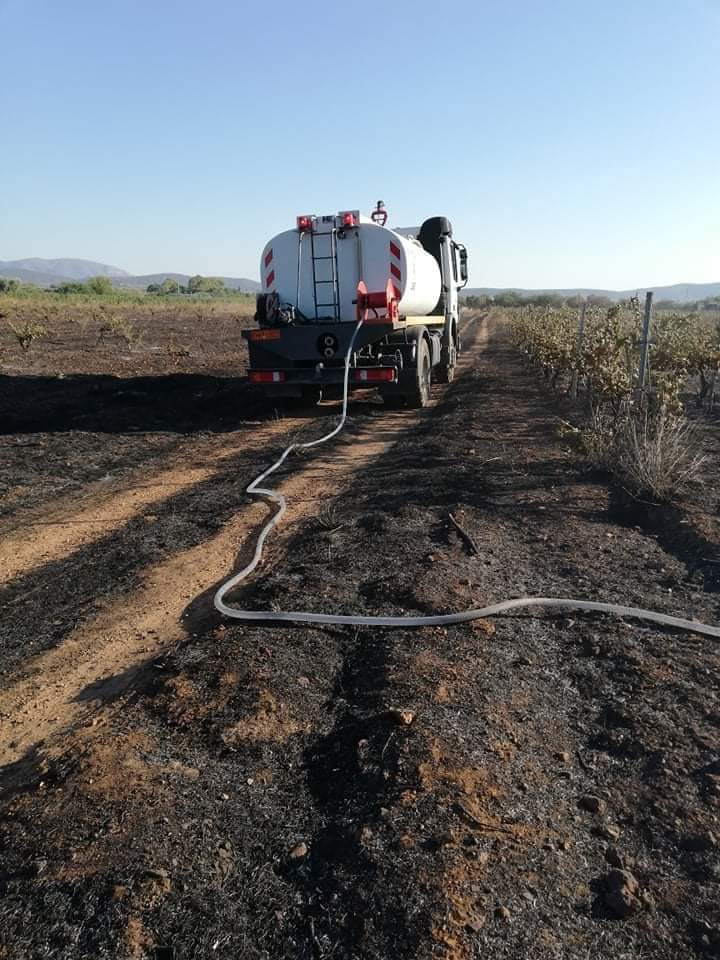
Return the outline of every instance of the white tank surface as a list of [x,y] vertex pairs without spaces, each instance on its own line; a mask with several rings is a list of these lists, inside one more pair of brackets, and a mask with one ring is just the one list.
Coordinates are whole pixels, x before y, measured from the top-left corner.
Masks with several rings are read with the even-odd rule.
[[336,320],[351,322],[356,319],[356,304],[359,282],[363,281],[369,294],[384,292],[390,280],[396,297],[400,316],[424,316],[433,312],[439,300],[441,289],[440,269],[434,257],[426,251],[416,239],[361,217],[357,210],[323,217],[299,217],[296,229],[285,231],[272,238],[263,249],[260,271],[263,293],[277,293],[281,303],[295,306],[307,320]]

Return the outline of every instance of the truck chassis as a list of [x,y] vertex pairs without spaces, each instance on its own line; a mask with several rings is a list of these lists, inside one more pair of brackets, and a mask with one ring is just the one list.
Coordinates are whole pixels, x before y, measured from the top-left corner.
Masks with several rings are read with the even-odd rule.
[[[377,386],[385,400],[422,408],[428,403],[431,382],[451,382],[460,347],[456,324],[446,331],[445,317],[425,317],[384,323],[363,324],[358,333],[349,371],[349,389],[359,389]],[[345,358],[355,327],[354,323],[337,322],[298,325],[242,331],[250,350],[249,382],[261,385],[268,397],[310,399],[321,394],[328,396],[339,395],[344,380]]]

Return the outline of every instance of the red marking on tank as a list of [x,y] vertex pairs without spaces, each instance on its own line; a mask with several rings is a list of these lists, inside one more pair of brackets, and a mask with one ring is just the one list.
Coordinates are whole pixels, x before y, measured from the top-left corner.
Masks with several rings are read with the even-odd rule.
[[268,275],[266,279],[266,286],[269,288],[272,284],[274,282],[275,276],[274,270],[272,270]]
[[266,267],[268,267],[271,262],[273,258],[273,253],[272,248],[271,248],[266,255],[264,259],[265,268]]
[[399,268],[393,263],[391,263],[390,268],[391,273],[396,279],[401,280],[401,272]]
[[390,241],[390,251],[392,255],[398,259],[402,258],[401,257],[401,250],[394,242]]
[[394,295],[397,300],[400,300],[402,295],[400,289],[394,284],[393,283],[392,287]]

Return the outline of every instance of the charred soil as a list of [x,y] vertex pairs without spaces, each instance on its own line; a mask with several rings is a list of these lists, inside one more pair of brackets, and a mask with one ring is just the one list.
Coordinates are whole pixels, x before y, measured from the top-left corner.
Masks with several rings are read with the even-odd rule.
[[[210,591],[187,602],[183,637],[136,669],[130,684],[111,684],[83,720],[33,746],[4,769],[0,834],[0,958],[374,958],[711,958],[720,956],[720,796],[718,650],[715,640],[598,617],[530,613],[439,630],[308,629],[223,623],[210,611]],[[713,501],[679,504],[666,528],[633,515],[607,482],[590,474],[561,437],[556,405],[513,355],[504,329],[479,322],[469,329],[467,361],[454,384],[435,388],[435,405],[408,418],[358,470],[330,466],[321,493],[272,548],[260,574],[236,596],[237,605],[349,613],[439,613],[522,595],[569,596],[623,602],[718,623],[719,593],[701,558],[716,547]],[[186,490],[168,511],[152,506],[165,534],[133,560],[147,528],[133,522],[67,557],[28,572],[21,590],[40,590],[28,608],[11,596],[2,613],[15,642],[3,667],[7,683],[34,670],[17,652],[24,632],[31,652],[67,636],[68,576],[89,596],[101,586],[108,600],[133,590],[135,571],[209,537],[192,506],[206,501],[203,524],[218,525],[238,510],[246,479],[271,459],[271,450],[253,449],[194,500]],[[404,415],[356,405],[345,444]],[[291,468],[323,470],[329,449]],[[46,624],[61,620],[51,640]]]

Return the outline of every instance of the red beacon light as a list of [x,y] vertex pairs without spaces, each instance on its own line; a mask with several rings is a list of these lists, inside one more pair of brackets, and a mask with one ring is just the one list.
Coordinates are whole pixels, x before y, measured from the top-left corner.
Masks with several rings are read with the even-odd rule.
[[344,212],[340,214],[342,221],[343,227],[353,227],[357,225],[357,218],[355,213],[351,212]]
[[309,215],[302,215],[297,217],[297,229],[301,232],[306,232],[312,229],[313,218]]
[[372,222],[380,226],[385,226],[388,218],[388,214],[383,201],[378,201],[375,209],[372,211],[371,216]]

